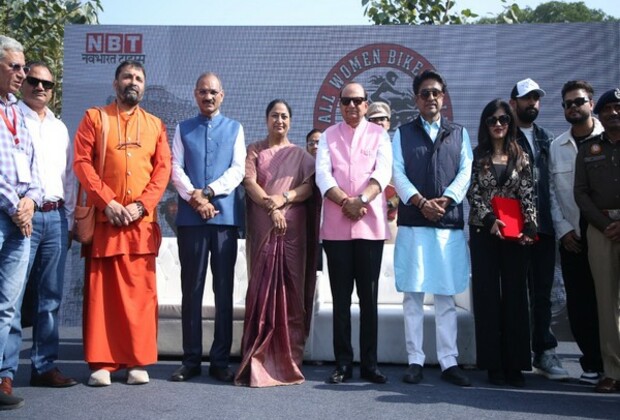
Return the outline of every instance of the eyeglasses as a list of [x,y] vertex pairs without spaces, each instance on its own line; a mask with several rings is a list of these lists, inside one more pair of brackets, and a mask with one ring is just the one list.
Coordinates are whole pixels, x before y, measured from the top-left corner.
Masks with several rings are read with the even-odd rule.
[[45,90],[50,90],[54,88],[55,84],[54,82],[46,80],[39,79],[31,76],[27,76],[26,79],[27,83],[33,87],[37,87],[40,83]]
[[30,69],[31,68],[25,65],[22,65],[18,63],[10,62],[12,63],[6,63],[13,72],[17,73],[23,70],[24,73],[28,73]]
[[579,97],[573,100],[567,100],[562,102],[562,107],[567,110],[570,109],[574,104],[577,108],[582,106],[586,103],[590,102],[590,99],[585,97]]
[[505,126],[509,124],[511,120],[510,116],[506,114],[505,114],[498,117],[492,116],[486,118],[485,122],[487,126],[492,127],[496,125],[498,121],[499,122],[501,126]]
[[344,106],[349,106],[352,101],[355,106],[359,106],[364,102],[366,101],[366,98],[362,97],[341,97],[340,99],[340,103]]
[[390,118],[385,116],[381,116],[379,117],[372,117],[368,119],[369,121],[374,123],[383,122],[387,121],[388,123],[390,120]]
[[418,95],[424,99],[428,99],[432,96],[436,98],[438,98],[443,97],[444,93],[441,91],[437,89],[424,89],[420,91]]
[[316,141],[309,141],[307,142],[307,146],[318,146],[319,142],[318,140]]
[[213,89],[196,89],[196,93],[200,96],[205,96],[208,94],[213,95],[211,96],[216,96],[222,91],[220,91]]

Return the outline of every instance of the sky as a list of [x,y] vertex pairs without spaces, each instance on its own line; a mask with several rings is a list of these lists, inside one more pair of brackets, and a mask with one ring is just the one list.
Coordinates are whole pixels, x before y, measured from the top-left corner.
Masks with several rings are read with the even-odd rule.
[[[147,1],[129,0],[102,0],[104,11],[99,14],[99,23],[109,25],[218,25],[233,26],[292,25],[367,25],[371,22],[363,13],[362,0],[185,0],[151,0]],[[456,0],[456,9],[469,9],[480,16],[494,16],[503,10],[502,3],[498,0]],[[585,0],[587,7],[602,10],[606,13],[615,17],[620,17],[620,0]],[[522,8],[528,6],[534,8],[545,0],[514,0]]]

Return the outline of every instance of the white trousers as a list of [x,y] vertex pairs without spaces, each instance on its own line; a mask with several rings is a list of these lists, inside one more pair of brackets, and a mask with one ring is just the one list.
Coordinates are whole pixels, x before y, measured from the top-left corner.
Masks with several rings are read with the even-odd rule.
[[[453,295],[434,295],[434,300],[436,335],[437,358],[443,371],[457,364],[458,351],[457,344],[457,314]],[[403,300],[406,346],[409,364],[418,364],[423,366],[425,361],[425,355],[423,351],[423,329],[424,313],[423,309],[424,293],[420,292],[405,292]]]

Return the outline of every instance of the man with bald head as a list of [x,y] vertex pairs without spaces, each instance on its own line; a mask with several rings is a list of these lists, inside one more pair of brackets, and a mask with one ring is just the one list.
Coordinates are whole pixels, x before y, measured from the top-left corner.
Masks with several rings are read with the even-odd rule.
[[172,181],[179,195],[177,220],[179,257],[181,266],[183,347],[182,366],[172,374],[171,381],[185,381],[201,373],[202,343],[202,302],[210,253],[215,299],[215,315],[214,338],[209,355],[210,360],[209,375],[222,382],[231,382],[235,375],[229,367],[229,360],[232,338],[234,268],[236,260],[238,232],[243,220],[243,201],[238,188],[244,176],[246,151],[243,127],[240,123],[221,114],[220,107],[224,98],[224,89],[218,76],[213,73],[204,73],[198,77],[194,91],[194,96],[200,112],[197,116],[181,122],[176,129],[172,147]]
[[341,383],[352,378],[353,349],[351,343],[351,296],[354,284],[357,288],[360,308],[360,355],[362,379],[376,383],[386,383],[387,377],[377,368],[377,294],[384,240],[390,237],[386,219],[387,207],[383,190],[389,183],[391,176],[392,154],[389,136],[383,128],[366,120],[365,115],[368,109],[367,94],[363,86],[357,83],[348,83],[340,92],[340,110],[343,121],[328,128],[320,137],[316,163],[316,181],[323,197],[323,219],[320,234],[327,257],[330,284],[333,297],[333,340],[336,368],[328,379],[328,383]]

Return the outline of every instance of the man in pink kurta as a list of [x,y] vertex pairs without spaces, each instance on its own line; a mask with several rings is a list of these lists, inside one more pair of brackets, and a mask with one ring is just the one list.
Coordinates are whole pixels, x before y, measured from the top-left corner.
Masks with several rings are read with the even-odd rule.
[[324,198],[323,204],[324,212],[320,235],[327,257],[330,284],[333,297],[333,340],[336,368],[328,379],[328,383],[341,383],[352,377],[353,350],[351,344],[351,324],[350,315],[351,295],[355,283],[360,303],[360,344],[361,378],[376,383],[386,383],[387,377],[377,368],[377,294],[384,239],[390,238],[386,220],[387,205],[382,192],[391,179],[392,154],[389,136],[382,127],[367,122],[364,117],[368,108],[367,95],[361,84],[351,83],[344,86],[340,95],[340,108],[344,121],[328,128],[320,138],[316,164],[316,182]]

